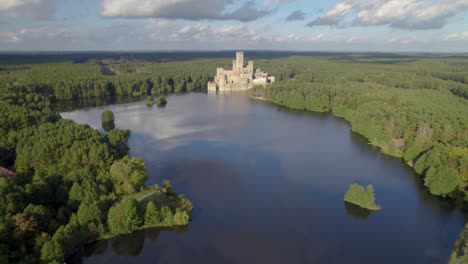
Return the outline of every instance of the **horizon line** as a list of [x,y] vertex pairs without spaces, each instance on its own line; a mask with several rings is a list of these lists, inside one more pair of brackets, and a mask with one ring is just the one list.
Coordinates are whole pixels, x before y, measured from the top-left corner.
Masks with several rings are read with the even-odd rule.
[[137,50],[95,50],[89,49],[91,50],[0,50],[0,54],[13,53],[95,53],[99,52],[106,53],[140,53],[163,52],[167,53],[176,52],[231,52],[235,51],[254,52],[292,52],[305,53],[309,52],[324,53],[396,53],[431,54],[467,54],[468,56],[468,51],[403,51],[381,50],[365,50],[361,51],[351,50],[297,50],[275,49],[208,49],[204,50],[196,49],[192,50],[188,49],[179,49],[143,50],[145,49]]

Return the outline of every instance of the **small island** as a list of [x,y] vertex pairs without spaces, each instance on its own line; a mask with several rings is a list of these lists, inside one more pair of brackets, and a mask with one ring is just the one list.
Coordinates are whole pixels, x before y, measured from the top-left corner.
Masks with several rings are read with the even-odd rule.
[[377,203],[376,205],[373,185],[369,185],[365,188],[361,185],[354,183],[352,184],[351,184],[346,194],[345,195],[345,202],[351,203],[357,205],[362,208],[374,211],[380,210],[381,208]]
[[114,115],[112,111],[110,110],[104,110],[101,115],[102,127],[106,132],[110,132],[110,131],[115,129]]
[[158,97],[157,96],[156,103],[159,106],[165,106],[167,103],[167,101],[164,95],[162,95]]
[[167,103],[167,101],[164,95],[160,95],[154,100],[155,99],[151,96],[147,96],[146,101],[146,102],[148,106],[153,106],[151,105],[156,104],[158,106],[165,106]]

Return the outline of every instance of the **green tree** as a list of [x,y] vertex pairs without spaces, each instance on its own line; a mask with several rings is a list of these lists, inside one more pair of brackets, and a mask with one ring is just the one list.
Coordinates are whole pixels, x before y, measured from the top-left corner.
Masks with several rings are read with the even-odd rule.
[[173,224],[173,220],[174,216],[169,206],[163,205],[161,209],[161,219],[162,217],[161,225],[164,226],[172,226]]
[[128,149],[129,149],[127,144],[128,138],[130,135],[130,130],[125,130],[113,129],[112,131],[111,129],[107,135],[109,142],[115,151],[117,158],[121,158],[128,154]]
[[130,158],[127,156],[122,159],[114,163],[110,168],[111,178],[114,184],[116,193],[121,194],[126,194],[133,193],[137,191],[142,187],[148,176],[144,163],[141,159],[135,158]]
[[124,234],[129,233],[135,230],[142,225],[143,221],[139,204],[135,199],[131,198],[124,198],[121,202],[113,206],[109,209],[108,218],[108,224],[110,229],[113,234]]
[[136,199],[128,198],[124,198],[123,202],[124,219],[124,223],[126,227],[130,230],[135,230],[143,224],[142,214],[140,209],[140,205]]
[[90,223],[99,224],[102,222],[103,218],[103,214],[101,209],[99,206],[98,202],[94,201],[96,202],[94,202],[90,204],[81,203],[77,212],[77,214],[78,220],[81,225],[86,225]]
[[149,104],[153,104],[154,102],[154,100],[152,96],[147,96],[146,99],[146,103]]
[[424,184],[429,190],[432,194],[444,197],[449,196],[453,196],[454,192],[457,190],[460,185],[461,180],[459,175],[456,171],[445,166],[439,166],[437,167],[432,167],[428,170],[424,179]]
[[155,226],[160,225],[160,224],[163,219],[161,218],[161,214],[160,212],[152,201],[148,202],[146,207],[145,214],[144,222],[146,226]]
[[161,96],[158,96],[156,100],[156,104],[159,106],[165,106],[167,103],[167,101],[164,95],[159,95]]
[[101,119],[102,123],[107,123],[114,122],[114,115],[112,111],[110,110],[107,110],[103,111],[101,115]]
[[28,206],[22,211],[26,214],[34,216],[40,226],[45,227],[49,224],[52,219],[52,217],[51,213],[48,208],[42,205],[40,205],[28,204]]
[[163,182],[163,186],[162,191],[165,193],[171,193],[172,186],[169,180],[167,179],[166,178]]
[[53,238],[52,240],[45,242],[41,250],[41,260],[50,263],[54,261],[60,261],[64,259],[65,255],[65,251],[62,244]]
[[186,225],[189,223],[189,218],[188,214],[184,211],[177,208],[173,218],[173,224],[177,226],[181,226]]

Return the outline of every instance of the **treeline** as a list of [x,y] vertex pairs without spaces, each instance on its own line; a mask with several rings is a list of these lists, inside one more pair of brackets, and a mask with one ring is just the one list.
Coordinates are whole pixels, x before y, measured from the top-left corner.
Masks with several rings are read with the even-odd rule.
[[[411,72],[413,62],[408,65],[376,65],[368,63],[350,65],[326,61],[321,68],[316,65],[315,59],[296,59],[303,69],[295,78],[277,83],[267,87],[256,87],[251,91],[252,95],[268,98],[274,103],[292,108],[323,112],[329,111],[350,121],[353,130],[365,136],[374,145],[378,146],[386,153],[402,158],[420,174],[424,176],[424,183],[432,194],[447,197],[464,197],[468,206],[468,193],[465,189],[468,185],[468,101],[451,93],[449,88],[455,83],[448,81],[442,85],[443,80],[430,78],[426,82],[434,81],[433,85],[411,80],[404,81],[397,76],[412,75],[401,71]],[[413,75],[419,75],[415,69]],[[394,85],[398,83],[407,85]]]
[[30,65],[31,70],[20,72],[12,72],[7,76],[0,78],[0,85],[13,93],[19,91],[51,95],[58,100],[94,98],[100,98],[108,96],[133,96],[142,97],[150,95],[159,95],[163,94],[206,90],[207,83],[213,76],[216,65],[212,62],[198,61],[187,62],[182,66],[182,62],[173,62],[161,63],[118,61],[106,64],[107,68],[111,69],[115,74],[111,76],[101,73],[102,62],[91,61],[81,64],[63,63]]
[[344,58],[294,57],[264,61],[258,61],[258,65],[273,75],[277,76],[277,81],[292,79],[298,79],[303,81],[319,83],[327,83],[331,84],[345,81],[349,82],[381,84],[386,87],[400,88],[405,89],[428,89],[444,91],[449,91],[456,95],[468,99],[468,74],[468,65],[463,59],[451,58],[444,58],[436,59],[432,58],[410,59],[403,60],[387,58],[375,59],[363,57],[359,55]]
[[163,186],[144,186],[148,174],[143,161],[137,158],[129,158],[127,140],[130,134],[128,130],[112,130],[107,134],[103,134],[86,125],[80,125],[68,120],[61,119],[60,115],[49,109],[54,103],[49,89],[37,89],[37,94],[22,88],[16,93],[5,93],[0,96],[0,166],[16,170],[17,176],[13,178],[0,176],[0,263],[60,263],[79,247],[93,240],[131,232],[141,228],[160,226],[187,225],[192,208],[191,203],[182,196],[172,191],[169,181],[164,182]]
[[0,66],[0,71],[8,71],[6,72],[15,71],[27,70],[31,68],[30,66],[12,65],[14,66]]

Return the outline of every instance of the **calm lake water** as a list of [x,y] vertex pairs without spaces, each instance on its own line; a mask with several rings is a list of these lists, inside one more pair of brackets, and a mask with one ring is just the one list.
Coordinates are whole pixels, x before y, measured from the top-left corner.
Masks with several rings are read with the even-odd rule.
[[[331,115],[289,110],[264,102],[253,101],[244,93],[212,95],[191,94],[169,96],[166,108],[149,107],[142,101],[63,113],[63,117],[101,129],[100,113],[108,108],[115,113],[117,128],[133,130],[129,142],[131,155],[143,158],[150,173],[149,184],[160,183],[166,178],[172,182],[174,190],[184,194],[194,203],[195,207],[189,227],[177,230],[151,229],[93,244],[71,259],[70,263],[262,263],[446,263],[455,241],[464,224],[464,215],[451,202],[443,201],[430,195],[424,188],[419,177],[399,159],[386,156],[367,144],[365,139],[351,131],[348,123]],[[377,201],[382,207],[381,211],[370,213],[344,203],[344,195],[350,183],[374,184]]]

